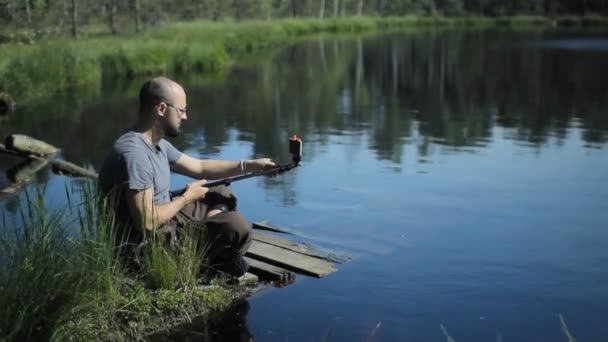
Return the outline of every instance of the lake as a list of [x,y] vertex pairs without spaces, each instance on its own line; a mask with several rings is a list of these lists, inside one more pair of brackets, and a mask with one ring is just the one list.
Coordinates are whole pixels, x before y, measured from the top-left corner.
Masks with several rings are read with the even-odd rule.
[[[225,321],[215,323],[211,340],[310,341],[420,341],[447,341],[446,333],[456,341],[566,341],[560,325],[560,313],[578,341],[595,341],[608,339],[608,271],[608,152],[608,40],[604,31],[474,31],[435,30],[394,33],[377,36],[319,37],[266,53],[216,76],[174,75],[187,88],[189,116],[174,144],[191,155],[206,158],[237,159],[267,156],[280,161],[289,161],[287,138],[295,133],[304,139],[303,166],[279,177],[249,180],[233,184],[242,211],[253,221],[268,220],[293,230],[299,239],[353,258],[351,262],[339,266],[339,271],[321,280],[300,276],[294,285],[280,289],[269,289],[241,304]],[[112,141],[135,120],[137,91],[143,80],[105,79],[102,85],[86,85],[21,106],[10,118],[0,118],[0,134],[26,133],[61,147],[64,159],[98,168]],[[48,206],[61,209],[67,202],[65,190],[80,183],[45,170],[30,187],[44,187]],[[17,217],[24,194],[0,201],[5,217]],[[16,161],[2,155],[0,159],[0,188],[10,183],[6,173]],[[172,179],[173,189],[184,186],[189,179],[177,176]]]

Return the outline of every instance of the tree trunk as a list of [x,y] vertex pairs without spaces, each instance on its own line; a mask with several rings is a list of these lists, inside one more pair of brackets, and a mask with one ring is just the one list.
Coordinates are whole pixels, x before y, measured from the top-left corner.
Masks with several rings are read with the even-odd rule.
[[325,10],[326,4],[326,0],[321,0],[321,5],[319,15],[319,16],[322,20],[324,17]]
[[216,4],[215,9],[213,15],[213,21],[217,21],[221,18],[222,10],[222,0],[216,0]]
[[296,17],[297,13],[296,9],[296,5],[295,0],[291,0],[290,3],[291,3],[292,15],[294,17]]
[[116,0],[109,0],[109,12],[110,26],[112,35],[116,35],[117,33],[116,17],[117,11]]
[[582,3],[582,15],[585,15],[587,11],[587,0],[583,0]]
[[320,39],[319,42],[319,48],[320,56],[322,64],[323,71],[326,72],[327,70],[327,60],[325,50],[325,45],[324,40]]
[[13,12],[12,0],[8,0],[7,3],[7,11],[12,28],[15,30],[17,29],[17,19],[16,21],[14,10]]
[[77,1],[75,0],[71,0],[72,8],[71,7],[72,11],[72,36],[75,38],[79,37],[78,36],[77,17]]
[[339,0],[334,0],[334,5],[333,16],[336,17],[338,16],[339,4]]
[[240,20],[242,15],[241,12],[242,9],[241,8],[242,3],[238,0],[233,0],[232,6],[234,10],[235,16],[235,20],[238,21]]
[[67,26],[70,21],[69,16],[70,18],[68,0],[63,0],[63,16],[61,21],[61,25],[62,33],[64,29],[64,25],[66,25]]
[[399,63],[396,48],[393,46],[391,49],[392,72],[393,80],[393,95],[395,96],[398,94],[397,90],[399,85],[398,80],[399,82]]
[[357,16],[361,17],[362,15],[363,10],[364,0],[359,0],[358,5],[357,12]]
[[345,0],[341,0],[340,3],[340,16],[343,17],[344,17],[345,13],[345,4],[344,6]]
[[206,2],[207,1],[199,1],[198,6],[198,15],[197,15],[199,19],[203,19],[205,15],[205,11],[204,9]]
[[386,4],[386,0],[380,0],[379,10],[379,14],[382,15],[386,14],[385,13]]
[[30,26],[32,22],[31,17],[31,13],[30,0],[25,0],[25,5],[27,20],[27,22]]
[[135,28],[137,33],[141,32],[141,25],[140,6],[140,0],[134,0],[135,20]]
[[58,150],[56,147],[45,142],[34,138],[30,136],[19,134],[14,134],[8,136],[5,140],[5,148],[11,150],[27,155],[46,156],[50,155],[54,155]]
[[354,93],[356,109],[359,107],[359,102],[361,86],[364,71],[363,55],[362,41],[360,37],[357,41],[357,56],[356,75],[355,94]]

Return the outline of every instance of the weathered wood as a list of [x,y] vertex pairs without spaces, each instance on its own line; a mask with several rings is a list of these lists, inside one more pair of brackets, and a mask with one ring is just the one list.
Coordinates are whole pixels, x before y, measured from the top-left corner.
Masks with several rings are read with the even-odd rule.
[[258,231],[253,231],[253,240],[259,241],[289,250],[305,255],[317,258],[334,262],[344,262],[345,260],[337,257],[336,255],[328,253],[323,253],[317,250],[313,247],[309,245],[290,240],[286,238],[272,234],[265,233]]
[[246,255],[252,258],[262,261],[301,273],[317,277],[322,277],[336,271],[334,265],[330,262],[313,257],[308,256],[276,246],[254,240],[251,245]]
[[249,266],[249,272],[258,275],[261,279],[276,282],[280,284],[292,284],[295,280],[295,274],[291,271],[266,263],[261,261],[250,258],[245,258]]
[[50,159],[28,159],[7,170],[7,177],[11,182],[16,183],[26,183],[34,177],[36,173],[46,166],[49,163]]
[[16,151],[8,149],[2,144],[0,142],[0,152],[3,153],[14,156],[21,156],[24,155]]
[[277,227],[268,221],[262,221],[258,222],[254,222],[253,225],[253,229],[264,230],[270,231],[287,234],[292,234],[291,232],[282,228]]
[[[98,175],[95,171],[89,170],[66,161],[57,159],[54,159],[49,162],[51,163],[53,172],[60,175],[79,177],[98,178]],[[2,153],[17,157],[26,157],[32,160],[48,160],[48,158],[43,157],[13,150],[7,148],[2,144],[0,144],[0,153]]]
[[95,172],[78,166],[72,163],[62,160],[55,159],[51,162],[52,164],[52,170],[56,173],[62,175],[66,175],[78,177],[98,178],[98,174]]
[[7,171],[7,178],[13,182],[0,191],[0,198],[3,197],[13,195],[19,191],[33,180],[36,173],[47,165],[50,160],[41,158],[39,159],[29,159],[12,168]]
[[12,183],[14,184],[10,184],[6,187],[1,190],[0,191],[0,199],[4,197],[7,197],[14,194],[22,189],[24,185],[22,184],[16,184]]
[[4,142],[6,148],[12,150],[22,153],[41,156],[44,156],[56,153],[58,150],[57,148],[43,141],[38,140],[26,135],[14,134],[7,137]]

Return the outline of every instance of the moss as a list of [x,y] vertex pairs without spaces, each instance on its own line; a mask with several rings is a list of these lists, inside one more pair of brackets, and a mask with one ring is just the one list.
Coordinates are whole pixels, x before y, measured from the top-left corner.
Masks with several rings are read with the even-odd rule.
[[214,311],[220,311],[226,308],[229,304],[233,302],[234,298],[234,292],[229,291],[223,287],[218,286],[216,287],[212,287],[208,289],[202,290],[195,290],[194,294],[199,301],[208,307],[209,310]]

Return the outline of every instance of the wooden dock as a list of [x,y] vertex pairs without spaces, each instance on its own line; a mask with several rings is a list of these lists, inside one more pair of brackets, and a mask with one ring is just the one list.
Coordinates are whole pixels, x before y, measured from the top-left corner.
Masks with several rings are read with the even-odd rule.
[[[249,266],[249,273],[255,275],[259,280],[272,282],[278,286],[285,286],[295,282],[296,274],[320,278],[337,271],[335,264],[347,261],[347,258],[340,258],[333,254],[321,252],[312,246],[286,238],[292,233],[285,229],[265,221],[253,223],[253,241],[246,255]],[[250,283],[251,276],[246,277]]]
[[[270,281],[279,286],[284,286],[293,283],[297,274],[320,278],[337,271],[335,264],[348,261],[344,258],[340,258],[331,253],[324,253],[310,245],[295,241],[295,235],[287,229],[281,228],[266,221],[253,223],[253,241],[246,255],[250,267],[248,273],[239,280],[244,283],[256,283],[260,280],[265,281]],[[15,194],[26,185],[33,180],[35,175],[48,164],[53,165],[53,171],[59,174],[82,177],[97,178],[97,174],[93,171],[54,158],[59,149],[47,143],[25,135],[13,134],[6,138],[4,144],[0,144],[0,153],[25,158],[21,163],[14,167],[9,174],[10,184],[6,189],[0,189],[0,197]]]

